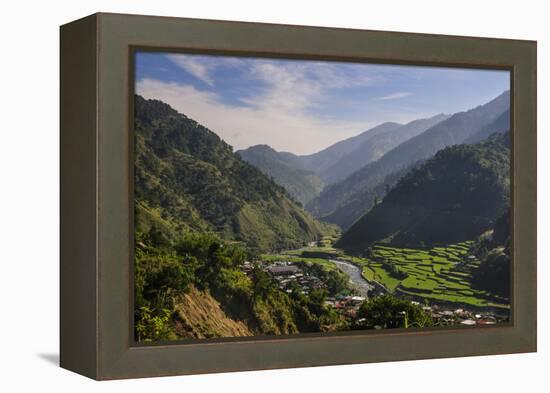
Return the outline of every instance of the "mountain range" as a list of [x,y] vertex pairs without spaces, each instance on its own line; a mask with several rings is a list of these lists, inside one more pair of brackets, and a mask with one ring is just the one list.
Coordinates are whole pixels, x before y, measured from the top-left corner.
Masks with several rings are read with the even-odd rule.
[[[259,145],[236,152],[213,132],[160,101],[135,98],[135,129],[136,163],[135,170],[136,228],[141,234],[159,230],[169,236],[186,231],[214,232],[224,239],[243,242],[252,249],[269,250],[294,248],[316,239],[329,227],[324,222],[337,224],[345,231],[361,224],[372,211],[380,211],[379,201],[390,204],[402,182],[429,164],[432,158],[450,146],[468,143],[481,146],[489,135],[509,130],[509,91],[485,104],[450,116],[441,114],[427,119],[419,119],[403,125],[396,123],[383,123],[356,136],[339,142],[315,154],[303,156],[277,151],[266,145]],[[342,245],[352,236],[345,233]],[[475,148],[476,155],[484,149]],[[398,239],[403,240],[403,231]],[[462,147],[461,154],[467,156]]]
[[325,187],[319,196],[308,203],[306,208],[316,216],[326,221],[335,223],[346,229],[356,220],[373,206],[376,198],[381,198],[388,189],[392,187],[399,178],[400,174],[404,174],[445,147],[466,142],[479,140],[491,133],[497,131],[503,132],[509,129],[509,122],[508,118],[510,101],[509,90],[490,101],[468,111],[457,113],[438,123],[420,134],[405,141],[386,153],[377,160],[364,166],[343,180]]
[[422,165],[410,171],[390,190],[386,196],[347,230],[338,242],[339,247],[356,251],[363,251],[375,242],[383,242],[394,245],[410,246],[458,243],[467,240],[473,239],[494,226],[496,219],[508,211],[510,195],[509,171],[510,167],[510,133],[494,133],[486,140],[476,144],[464,144],[451,146],[443,149]]
[[446,119],[448,115],[440,114],[430,118],[415,120],[404,125],[393,122],[386,122],[350,138],[341,141],[317,153],[301,156],[286,152],[278,152],[266,145],[256,145],[237,152],[242,158],[258,168],[265,174],[273,178],[275,182],[283,186],[298,201],[305,205],[320,194],[325,185],[331,184],[342,180],[361,167],[377,159],[397,145],[421,133],[436,124]]
[[[419,247],[475,240],[480,267],[473,273],[474,283],[485,290],[507,296],[510,251],[509,244],[510,169],[509,96],[505,93],[485,105],[452,116],[441,115],[404,124],[386,123],[309,156],[277,152],[266,144],[237,152],[212,131],[160,101],[135,96],[134,150],[135,262],[134,296],[135,336],[138,341],[330,331],[348,328],[347,322],[325,305],[325,291],[315,289],[307,296],[300,292],[288,293],[280,290],[268,273],[254,264],[245,272],[242,267],[264,254],[290,250],[303,252],[303,247],[315,241],[320,248],[327,239],[337,240],[334,246],[351,255],[365,253],[375,243]],[[326,270],[330,282],[344,284],[349,281],[336,270]],[[340,236],[337,228],[325,221],[337,223],[346,231]],[[304,209],[303,204],[320,219],[316,219]]]

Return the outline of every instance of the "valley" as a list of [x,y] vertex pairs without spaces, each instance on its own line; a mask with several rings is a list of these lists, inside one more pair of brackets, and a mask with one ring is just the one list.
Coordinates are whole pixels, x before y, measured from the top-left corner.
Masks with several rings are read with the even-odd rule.
[[456,115],[440,115],[403,124],[387,122],[307,157],[277,151],[264,144],[236,152],[212,131],[162,102],[136,96],[135,141],[135,335],[137,341],[153,341],[241,336],[276,335],[370,329],[472,325],[488,325],[510,321],[510,179],[510,134],[506,128],[507,92],[486,104]]
[[[305,247],[276,254],[267,254],[260,257],[259,263],[267,271],[275,265],[286,269],[306,265],[318,265],[320,269],[331,270],[338,270],[345,274],[349,283],[348,292],[327,298],[327,306],[332,307],[343,299],[354,297],[368,299],[390,294],[397,297],[411,299],[423,307],[432,317],[436,326],[464,325],[502,323],[509,320],[509,299],[476,287],[471,280],[480,263],[479,258],[470,252],[475,241],[469,241],[426,249],[417,249],[393,247],[377,244],[370,248],[365,256],[355,256],[347,254],[343,250],[332,247],[332,240],[322,239],[318,245]],[[284,291],[296,277],[292,274],[284,276]],[[358,322],[352,318],[346,307],[340,307],[352,324]],[[304,286],[300,290],[307,292],[308,288]]]

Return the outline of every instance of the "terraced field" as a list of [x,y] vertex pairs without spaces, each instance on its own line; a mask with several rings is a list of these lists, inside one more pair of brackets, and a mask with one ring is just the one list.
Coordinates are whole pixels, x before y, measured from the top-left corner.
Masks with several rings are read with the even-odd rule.
[[509,308],[508,303],[505,299],[498,298],[483,291],[472,288],[470,281],[472,271],[478,267],[478,262],[474,260],[468,261],[467,253],[472,242],[468,241],[458,244],[424,250],[405,248],[398,248],[380,245],[373,246],[368,258],[353,258],[353,262],[361,266],[363,270],[363,275],[367,280],[376,281],[383,285],[391,292],[398,294],[407,295],[421,300],[449,302],[481,307]]
[[332,247],[332,239],[323,239],[317,246],[285,251],[279,254],[272,254],[262,255],[262,260],[271,261],[283,260],[295,262],[308,262],[322,265],[329,270],[333,270],[337,268],[331,259],[335,259],[350,262],[361,268],[363,277],[369,281],[375,281],[384,286],[388,291],[396,294],[409,296],[420,301],[426,300],[430,303],[438,302],[477,307],[490,307],[505,309],[509,309],[509,301],[472,287],[471,282],[471,276],[473,271],[478,268],[479,261],[473,259],[469,259],[467,254],[473,242],[469,241],[443,247],[436,247],[429,249],[400,248],[383,245],[373,245],[367,257],[359,257],[347,255],[341,250]]

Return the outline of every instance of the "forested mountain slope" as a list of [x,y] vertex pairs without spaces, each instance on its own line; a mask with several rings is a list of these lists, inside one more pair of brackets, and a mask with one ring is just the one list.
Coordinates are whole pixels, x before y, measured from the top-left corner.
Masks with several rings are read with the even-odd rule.
[[258,168],[265,174],[270,177],[278,184],[284,187],[292,197],[304,205],[320,193],[324,184],[320,177],[312,171],[305,169],[297,162],[296,157],[292,158],[288,154],[280,153],[266,145],[256,145],[244,150],[241,150],[237,152],[243,159]]
[[240,158],[232,149],[213,132],[161,102],[135,97],[135,170],[136,236],[145,238],[153,232],[169,238],[186,231],[213,231],[224,239],[245,242],[251,249],[266,250],[298,247],[317,238],[320,232],[320,225],[290,198],[282,187],[276,184],[256,168]]
[[364,250],[375,242],[384,242],[399,246],[448,244],[474,239],[486,230],[491,229],[497,218],[509,209],[510,201],[510,133],[495,134],[485,141],[474,145],[457,145],[446,148],[440,151],[423,165],[409,172],[391,189],[384,199],[356,222],[341,238],[338,245],[346,249],[358,251]]

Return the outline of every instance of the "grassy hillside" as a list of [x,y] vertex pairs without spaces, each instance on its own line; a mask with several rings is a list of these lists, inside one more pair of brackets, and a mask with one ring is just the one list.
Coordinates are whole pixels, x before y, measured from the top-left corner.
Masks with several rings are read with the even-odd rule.
[[167,238],[188,231],[213,231],[224,239],[244,242],[250,247],[261,251],[298,247],[317,238],[321,231],[321,226],[288,196],[284,188],[276,184],[257,169],[243,160],[223,141],[211,131],[159,101],[147,100],[137,96],[135,100],[135,189],[137,238],[153,236],[150,231],[160,232]]
[[375,206],[349,229],[341,238],[338,245],[344,248],[354,250],[364,250],[375,242],[384,242],[396,245],[427,245],[455,243],[473,239],[492,227],[496,219],[509,208],[510,188],[509,172],[510,164],[509,133],[495,135],[485,142],[475,145],[456,145],[442,150],[420,167],[412,170],[393,187],[381,202]]

